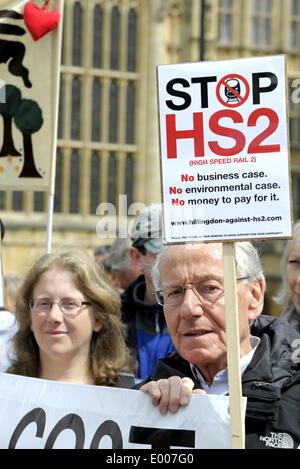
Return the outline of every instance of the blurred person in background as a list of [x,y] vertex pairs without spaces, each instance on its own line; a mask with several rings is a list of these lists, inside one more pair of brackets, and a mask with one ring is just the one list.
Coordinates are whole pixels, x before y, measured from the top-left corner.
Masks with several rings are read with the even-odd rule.
[[113,286],[121,293],[138,277],[143,273],[141,268],[138,264],[133,262],[129,252],[131,245],[131,240],[127,238],[121,238],[115,240],[110,249],[108,254],[103,260],[102,264],[105,271],[109,277]]
[[159,358],[164,357],[174,350],[174,346],[166,325],[162,307],[156,301],[154,287],[152,281],[151,270],[155,260],[156,256],[162,247],[162,209],[160,204],[152,204],[143,210],[132,222],[130,235],[132,242],[130,253],[133,265],[143,272],[122,294],[122,318],[127,326],[127,343],[138,364],[136,375],[137,379],[143,379],[151,374]]
[[[1,284],[2,293],[1,298],[3,304],[0,303],[0,372],[4,372],[11,362],[13,355],[13,351],[12,338],[17,330],[17,324],[15,316],[8,310],[8,306],[6,305],[4,300],[5,290],[5,286]],[[1,244],[4,237],[5,231],[4,224],[0,218],[0,222]],[[2,264],[1,251],[0,256],[1,276],[0,281],[3,282],[2,275]],[[13,308],[13,304],[11,307]]]
[[15,310],[15,306],[18,295],[18,293],[23,281],[23,279],[21,276],[12,274],[5,274],[4,277],[3,281],[4,287],[4,302],[5,308],[9,311],[14,314]]
[[108,254],[110,249],[110,245],[100,245],[95,247],[93,253],[95,262],[100,266],[102,266],[103,261],[106,257]]
[[0,372],[4,372],[10,364],[14,356],[12,339],[17,331],[17,324],[15,316],[3,306],[0,309]]
[[289,323],[300,333],[300,220],[294,224],[293,231],[293,238],[287,241],[284,250],[281,260],[281,272],[282,284],[277,296],[273,299],[278,303],[283,306],[282,318]]

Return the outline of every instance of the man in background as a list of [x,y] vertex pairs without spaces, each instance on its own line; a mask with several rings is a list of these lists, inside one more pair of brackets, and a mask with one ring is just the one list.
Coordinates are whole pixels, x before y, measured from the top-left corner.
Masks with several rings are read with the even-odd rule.
[[151,270],[157,254],[160,250],[162,246],[162,212],[160,204],[153,204],[144,209],[133,221],[131,231],[131,235],[132,245],[130,249],[130,254],[133,265],[140,269],[142,273],[124,292],[122,296],[122,316],[123,320],[127,326],[127,343],[137,361],[138,368],[136,373],[137,379],[143,379],[149,376],[152,372],[159,358],[164,357],[174,350],[171,338],[167,329],[162,307],[156,302],[154,288],[151,275]]
[[103,260],[105,259],[108,254],[110,249],[110,245],[100,245],[95,247],[93,252],[94,256],[94,259],[98,265],[102,267]]
[[132,259],[130,255],[131,240],[127,238],[120,238],[115,240],[111,247],[107,256],[103,260],[103,267],[110,279],[114,287],[122,293],[136,278],[143,273],[143,269],[136,263]]

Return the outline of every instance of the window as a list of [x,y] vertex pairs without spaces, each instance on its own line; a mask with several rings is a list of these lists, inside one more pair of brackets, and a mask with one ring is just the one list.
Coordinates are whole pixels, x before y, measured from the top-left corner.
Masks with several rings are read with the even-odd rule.
[[132,71],[132,72],[136,70],[136,43],[137,37],[136,39],[137,31],[137,19],[136,12],[132,9],[129,10],[128,19],[128,37],[127,42],[128,40],[127,49],[127,67],[128,71]]
[[72,83],[72,101],[71,124],[71,138],[74,140],[79,140],[80,138],[80,123],[81,101],[81,85],[80,78],[78,77],[74,77]]
[[69,209],[70,213],[79,213],[79,204],[80,172],[80,168],[79,155],[77,151],[73,151],[71,155],[70,170],[70,182],[69,193],[70,205]]
[[0,210],[4,210],[5,205],[6,193],[5,191],[0,191]]
[[75,2],[73,9],[73,38],[72,61],[73,66],[80,66],[82,58],[82,8],[79,2]]
[[[62,41],[61,58],[61,63],[64,64],[65,64],[65,57],[66,39],[66,31],[65,27],[63,27],[62,32]],[[66,5],[64,7],[64,12],[63,14],[65,19],[67,10]]]
[[44,210],[44,192],[37,191],[39,192],[34,192],[34,212],[43,212]]
[[289,44],[291,49],[296,49],[299,54],[300,44],[300,0],[290,0],[291,2],[290,23],[289,32],[290,30]]
[[124,183],[125,189],[125,193],[127,196],[127,210],[129,207],[133,202],[133,191],[134,183],[133,185],[134,177],[134,160],[132,154],[128,154],[126,157],[125,168],[125,185]]
[[113,143],[117,143],[118,133],[118,85],[116,80],[112,80],[110,87],[110,95],[109,118],[109,142]]
[[110,65],[111,69],[116,70],[119,68],[119,52],[120,30],[120,18],[119,11],[117,7],[113,7],[112,9],[111,16],[111,31],[110,54]]
[[90,213],[94,215],[96,214],[96,210],[98,205],[100,202],[100,182],[101,178],[100,169],[100,158],[98,152],[93,152],[91,160],[90,186]]
[[[88,187],[87,202],[87,210],[90,215],[95,215],[98,203],[109,200],[117,204],[118,190],[126,191],[130,204],[134,193],[133,171],[136,154],[128,145],[136,145],[136,134],[138,122],[137,113],[139,83],[140,79],[138,67],[138,51],[141,45],[138,41],[138,28],[141,9],[135,0],[117,2],[75,0],[65,3],[65,22],[70,20],[70,24],[64,26],[64,59],[61,76],[58,125],[59,150],[57,155],[56,176],[56,188],[54,202],[54,212],[80,213],[81,208],[86,209],[86,203],[80,204],[79,187]],[[90,20],[90,28],[87,32],[91,37],[92,45],[90,61],[86,69],[84,43],[84,28],[86,24],[86,13]],[[80,152],[82,148],[89,149],[90,153],[89,171],[81,171],[86,163]],[[121,164],[125,174],[118,174],[120,158],[124,159]],[[107,164],[102,161],[102,150],[108,157]],[[66,178],[70,181],[69,187],[62,187]],[[121,61],[121,52],[123,48],[126,55]],[[83,102],[85,96],[91,97],[88,103]],[[101,181],[105,181],[106,190],[101,185]]]
[[135,118],[135,87],[133,83],[129,83],[127,87],[126,112],[126,143],[130,144],[134,143]]
[[218,31],[219,41],[224,44],[228,44],[232,42],[233,36],[233,4],[233,0],[220,0],[219,5],[219,29]]
[[63,138],[63,120],[64,104],[63,100],[64,94],[64,80],[62,76],[61,75],[60,84],[60,90],[59,101],[58,120],[58,138]]
[[108,199],[107,197],[108,202],[113,204],[116,208],[116,192],[117,172],[117,162],[116,157],[114,153],[111,153],[109,157],[108,172]]
[[23,209],[23,192],[19,191],[13,191],[12,194],[12,207],[13,211],[22,211]]
[[289,87],[288,85],[289,93],[289,122],[290,140],[291,148],[295,147],[300,148],[300,79],[289,80]]
[[57,151],[56,166],[56,170],[55,187],[54,208],[54,212],[62,212],[62,193],[63,187],[62,189],[63,174],[62,155],[60,150]]
[[265,47],[271,45],[271,18],[272,0],[251,0],[251,43],[255,46]]
[[295,220],[296,220],[300,219],[300,175],[297,171],[296,173],[292,173],[292,195],[294,210],[294,216]]
[[97,142],[101,141],[100,140],[101,130],[101,121],[100,117],[101,105],[101,95],[102,91],[101,87],[101,83],[99,79],[95,79],[93,82],[92,99],[92,133],[91,137],[92,141]]
[[102,38],[103,30],[103,13],[102,9],[100,5],[96,5],[94,9],[93,35],[93,68],[102,68],[102,50],[103,42]]

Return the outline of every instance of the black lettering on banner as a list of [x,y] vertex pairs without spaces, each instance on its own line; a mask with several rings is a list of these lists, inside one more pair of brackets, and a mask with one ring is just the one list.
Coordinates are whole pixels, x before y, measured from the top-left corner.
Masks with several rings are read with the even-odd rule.
[[90,449],[98,449],[100,441],[102,437],[107,435],[111,438],[112,442],[112,449],[123,449],[123,441],[121,432],[119,427],[117,423],[111,420],[107,420],[100,425],[95,433],[90,446]]
[[192,84],[193,83],[200,83],[201,87],[201,107],[203,108],[207,108],[208,106],[208,83],[211,82],[216,82],[218,77],[214,76],[209,76],[207,77],[196,77],[191,79]]
[[8,449],[15,449],[18,441],[25,428],[32,423],[36,422],[37,429],[36,433],[36,437],[41,438],[43,437],[46,421],[46,415],[45,411],[41,408],[35,408],[26,414],[21,420],[18,424],[13,433],[9,443]]
[[129,443],[144,444],[148,444],[152,446],[152,449],[169,449],[173,446],[191,448],[195,448],[195,431],[189,430],[166,429],[147,427],[143,427],[131,426],[130,430],[129,439]]
[[175,96],[183,99],[184,100],[183,104],[179,105],[174,104],[171,100],[166,100],[166,104],[170,109],[175,110],[182,110],[186,109],[190,106],[191,102],[191,96],[187,93],[186,92],[174,89],[174,85],[179,84],[180,84],[185,88],[190,86],[188,81],[184,79],[178,78],[176,78],[171,80],[167,83],[166,88],[167,92],[172,96]]
[[[274,73],[270,72],[262,72],[258,73],[253,73],[252,77],[253,87],[253,104],[260,104],[260,95],[261,93],[265,93],[273,91],[277,86],[278,82],[278,78],[277,77]],[[270,82],[269,86],[260,87],[259,84],[260,78],[269,78]]]
[[49,435],[45,445],[45,449],[52,449],[55,442],[59,434],[66,429],[70,429],[74,431],[76,438],[75,449],[83,449],[84,445],[85,436],[85,432],[83,420],[76,414],[70,413],[59,420],[59,421],[55,426]]

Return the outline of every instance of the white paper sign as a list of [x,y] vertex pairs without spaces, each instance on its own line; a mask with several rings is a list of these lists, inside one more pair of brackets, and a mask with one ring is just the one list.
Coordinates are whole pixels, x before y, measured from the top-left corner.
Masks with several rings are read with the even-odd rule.
[[[96,386],[78,385],[12,375],[0,373],[0,449],[13,448],[92,448],[107,449],[198,448],[230,448],[231,441],[229,415],[229,400],[228,396],[194,395],[188,407],[179,409],[176,414],[161,415],[156,407],[151,404],[149,396],[140,391]],[[246,398],[244,398],[244,407],[246,407]]]
[[[49,189],[56,151],[58,99],[58,86],[60,67],[60,45],[59,25],[35,42],[25,23],[23,13],[28,0],[2,0],[0,7],[0,185],[1,189],[22,190],[40,190],[45,191]],[[41,22],[45,26],[47,12],[62,12],[63,0],[50,0],[47,11],[42,8],[42,2],[35,2],[36,9],[33,15],[36,23]]]
[[268,56],[226,61],[163,65],[158,67],[158,80],[164,214],[165,243],[197,241],[234,241],[238,239],[291,237],[291,216],[290,185],[285,64],[285,56]]

